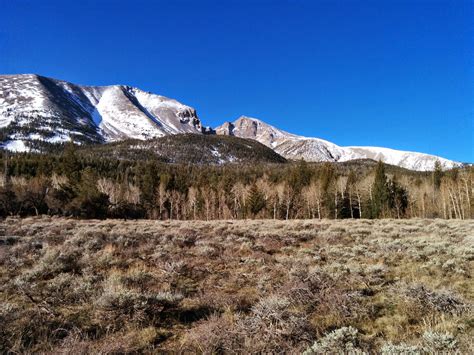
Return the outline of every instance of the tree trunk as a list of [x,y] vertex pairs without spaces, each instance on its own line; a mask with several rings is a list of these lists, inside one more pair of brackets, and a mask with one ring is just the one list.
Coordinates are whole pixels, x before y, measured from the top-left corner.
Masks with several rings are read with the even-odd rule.
[[458,213],[455,200],[452,193],[450,189],[448,188],[449,195],[452,203],[455,216],[455,218],[459,218],[458,215]]
[[351,219],[353,219],[354,218],[352,204],[352,194],[353,193],[349,192],[349,196],[350,210]]
[[448,219],[447,218],[446,203],[444,194],[443,193],[442,199],[443,213],[444,219]]
[[357,194],[358,203],[359,211],[359,218],[361,219],[363,218],[362,215],[361,201],[360,197],[360,193],[358,191]]
[[467,207],[469,212],[468,214],[468,218],[470,218],[472,217],[471,210],[471,197],[469,193],[469,187],[467,183],[467,177],[464,181],[464,186],[466,193],[467,203]]
[[465,191],[467,199],[468,213],[468,218],[470,218],[472,217],[471,210],[471,202],[467,177],[464,181],[465,185]]

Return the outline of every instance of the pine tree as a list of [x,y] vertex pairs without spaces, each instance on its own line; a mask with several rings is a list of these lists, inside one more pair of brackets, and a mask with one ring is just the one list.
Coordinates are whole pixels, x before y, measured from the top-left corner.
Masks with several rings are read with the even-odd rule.
[[372,188],[373,195],[372,206],[372,218],[380,218],[385,214],[388,209],[389,201],[389,189],[387,179],[385,172],[385,167],[381,160],[377,164],[375,171],[375,177],[374,182]]
[[266,203],[265,198],[263,194],[258,188],[255,183],[253,184],[249,192],[249,193],[246,204],[249,211],[253,216],[256,216],[264,207],[265,209]]
[[323,164],[319,174],[320,183],[322,194],[323,209],[326,211],[322,214],[327,217],[331,217],[330,211],[334,210],[334,203],[335,201],[333,192],[336,182],[337,177],[335,169],[332,163],[327,162]]
[[198,188],[197,191],[196,201],[195,203],[196,207],[196,211],[198,215],[202,215],[202,213],[204,210],[205,206],[205,202],[203,194],[201,188]]
[[9,154],[8,150],[4,150],[2,156],[4,165],[3,170],[3,186],[6,187],[10,184],[10,176],[8,163],[9,161]]
[[63,152],[63,169],[64,173],[68,178],[72,184],[77,183],[80,179],[80,173],[81,167],[76,152],[76,147],[73,142],[67,142]]
[[433,184],[435,191],[439,190],[443,176],[444,175],[443,172],[442,166],[439,160],[437,160],[435,161],[434,170],[432,174]]
[[18,209],[18,202],[15,194],[10,185],[6,185],[8,186],[0,187],[0,216],[5,217],[9,215],[13,215],[17,213]]
[[289,177],[288,182],[290,186],[293,190],[295,194],[299,194],[304,186],[306,186],[310,184],[312,174],[307,162],[302,159],[298,163],[296,167],[292,168]]
[[87,167],[81,174],[81,180],[77,190],[77,197],[73,200],[71,205],[73,214],[85,218],[105,218],[108,212],[109,200],[107,195],[99,191],[97,187],[97,175],[91,167]]
[[398,219],[399,219],[405,215],[405,212],[408,206],[408,192],[403,186],[398,183],[396,175],[393,179],[388,182],[389,198],[389,203],[390,207],[394,210]]
[[148,163],[141,164],[139,170],[139,176],[140,186],[142,194],[142,199],[145,205],[149,207],[153,206],[154,202],[155,192],[158,185],[161,179],[159,174],[157,165],[153,162],[146,162]]

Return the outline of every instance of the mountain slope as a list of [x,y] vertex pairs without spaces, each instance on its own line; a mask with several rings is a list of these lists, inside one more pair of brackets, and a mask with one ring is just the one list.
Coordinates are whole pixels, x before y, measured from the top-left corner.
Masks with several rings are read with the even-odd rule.
[[60,82],[34,75],[15,75],[13,76],[0,76],[0,127],[2,131],[2,141],[10,141],[14,142],[33,140],[43,140],[54,143],[66,140],[70,137],[77,142],[101,142],[102,138],[88,111],[94,108],[85,100],[81,91],[74,87],[68,87],[69,91],[61,86]]
[[51,143],[63,142],[71,139],[78,143],[99,143],[129,138],[146,139],[180,133],[202,133],[201,123],[194,109],[175,100],[145,92],[139,89],[123,85],[105,86],[82,86],[36,75],[2,75],[0,79],[0,117],[1,139],[6,148],[19,147],[30,141],[41,141]]
[[225,136],[194,134],[178,134],[147,140],[128,140],[101,145],[87,146],[80,150],[84,153],[91,154],[96,157],[107,158],[113,157],[118,159],[133,160],[139,160],[154,159],[168,163],[217,165],[231,163],[253,164],[258,163],[285,163],[287,160],[268,147],[256,141],[230,136]]
[[328,141],[317,138],[298,136],[278,129],[258,119],[242,116],[234,122],[228,122],[216,128],[216,134],[232,135],[250,139],[254,139],[272,148],[278,153],[288,159],[303,159],[307,161],[316,161],[343,162],[358,159],[366,159],[381,160],[386,163],[402,167],[413,170],[425,171],[434,169],[434,165],[437,160],[446,168],[451,168],[462,164],[432,155],[420,153],[395,150],[394,149],[375,147],[342,147]]
[[242,116],[233,122],[227,122],[215,129],[216,133],[219,135],[228,135],[257,140],[261,143],[273,148],[283,142],[289,139],[295,139],[299,137],[274,127],[267,124],[266,123],[255,118],[251,118],[246,116]]
[[[78,144],[90,143],[94,144],[131,139],[145,140],[183,133],[210,133],[204,129],[194,109],[175,100],[143,91],[137,88],[122,85],[102,86],[83,86],[37,75],[27,74],[23,75],[0,75],[0,147],[13,151],[41,151],[49,145],[71,140]],[[342,162],[359,159],[381,160],[389,164],[415,170],[432,170],[437,159],[447,169],[461,164],[432,155],[375,147],[342,147],[322,139],[300,136],[281,130],[255,118],[243,116],[233,122],[227,122],[215,129],[216,135],[226,135],[255,140],[269,147],[285,158],[312,161]]]

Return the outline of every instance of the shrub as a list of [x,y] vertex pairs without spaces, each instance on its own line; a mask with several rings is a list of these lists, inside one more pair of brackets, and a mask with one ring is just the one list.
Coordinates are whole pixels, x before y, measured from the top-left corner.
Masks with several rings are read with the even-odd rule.
[[448,333],[441,333],[430,331],[426,331],[423,335],[424,344],[428,351],[437,353],[450,352],[457,349],[458,345],[457,341],[453,335]]
[[[10,218],[0,223],[0,299],[0,353],[222,353],[301,353],[309,347],[308,352],[344,354],[365,352],[399,354],[472,353],[472,285],[468,260],[463,259],[467,236],[472,230],[472,221],[447,221],[449,234],[423,228],[424,221],[254,221],[197,222],[177,221],[87,221],[54,217]],[[443,271],[440,266],[449,259],[464,263],[468,276]],[[419,226],[420,233],[393,240],[382,232],[395,233],[405,226]],[[324,238],[327,229],[344,234],[339,241]],[[372,232],[363,236],[357,234],[361,227],[371,227]],[[427,270],[422,268],[428,260],[435,266]],[[414,250],[425,258],[413,259]],[[420,284],[413,283],[413,276],[419,276]],[[208,253],[206,246],[216,250]]]
[[381,354],[384,355],[422,355],[423,353],[423,349],[418,346],[412,346],[402,343],[401,343],[397,345],[391,343],[387,343],[382,346],[381,350]]
[[183,298],[181,294],[173,294],[169,292],[163,292],[155,294],[143,293],[124,287],[120,282],[120,277],[113,275],[104,283],[104,291],[95,303],[98,309],[98,316],[103,317],[110,328],[115,329],[122,326],[128,322],[144,324],[154,324],[162,320],[165,313],[175,308]]
[[445,313],[456,314],[466,310],[467,306],[459,296],[450,291],[444,290],[439,292],[430,290],[425,285],[416,285],[410,286],[405,290],[405,295],[414,300],[424,307],[430,308],[436,311]]
[[185,336],[183,348],[189,351],[198,352],[204,354],[216,354],[230,352],[236,352],[243,347],[243,338],[236,328],[234,319],[228,315],[224,314],[224,315],[213,314],[207,319],[198,323],[197,325],[189,330]]
[[308,342],[311,338],[312,329],[307,319],[306,315],[291,309],[291,303],[287,298],[276,295],[272,295],[261,300],[253,306],[250,314],[246,317],[239,320],[237,325],[240,333],[244,334],[247,351],[254,352],[281,352],[279,351],[294,349],[296,345],[304,342]]
[[335,330],[325,336],[321,339],[317,341],[309,348],[302,354],[306,355],[317,354],[340,353],[361,354],[365,353],[359,348],[358,330],[350,326],[348,327],[343,327]]

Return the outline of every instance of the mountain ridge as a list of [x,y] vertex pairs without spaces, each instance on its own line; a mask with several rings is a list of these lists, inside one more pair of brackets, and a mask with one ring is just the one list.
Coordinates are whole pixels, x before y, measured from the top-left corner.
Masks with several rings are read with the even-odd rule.
[[343,162],[358,159],[364,159],[381,160],[386,163],[414,170],[433,170],[435,162],[439,161],[444,168],[451,168],[462,164],[437,156],[423,153],[399,150],[381,147],[347,146],[339,146],[326,140],[320,138],[300,136],[281,130],[258,119],[246,116],[242,116],[232,122],[227,122],[216,128],[217,134],[231,135],[235,135],[242,138],[254,139],[272,148],[278,153],[288,159],[303,159],[307,161],[316,161]]
[[461,163],[428,154],[377,147],[350,146],[344,147],[320,138],[300,136],[270,125],[259,119],[246,116],[242,116],[232,122],[225,122],[214,130],[204,127],[195,109],[176,100],[126,85],[90,86],[76,84],[35,74],[20,74],[18,75],[0,75],[0,140],[4,149],[15,151],[31,150],[37,145],[59,143],[71,140],[79,144],[97,144],[128,139],[146,140],[171,135],[186,133],[227,135],[255,140],[265,145],[287,159],[303,159],[309,161],[341,162],[358,159],[382,160],[386,163],[414,170],[432,170],[436,161],[440,162],[445,169],[461,165]]
[[77,143],[100,143],[127,138],[148,139],[176,133],[202,133],[203,128],[194,108],[167,97],[146,92],[134,87],[123,85],[97,86],[81,86],[64,81],[32,74],[0,76],[0,128],[12,126],[21,134],[13,134],[13,140],[41,139],[51,143],[66,141],[70,138]]

